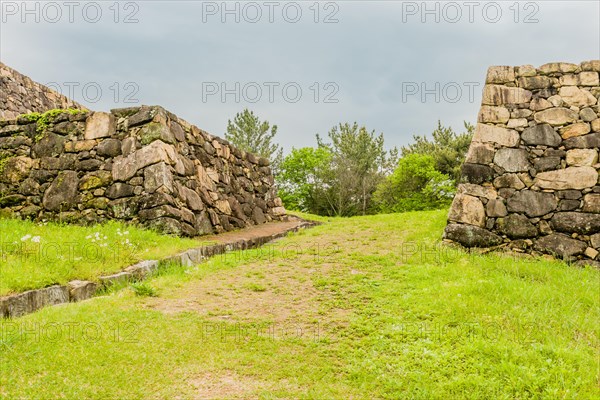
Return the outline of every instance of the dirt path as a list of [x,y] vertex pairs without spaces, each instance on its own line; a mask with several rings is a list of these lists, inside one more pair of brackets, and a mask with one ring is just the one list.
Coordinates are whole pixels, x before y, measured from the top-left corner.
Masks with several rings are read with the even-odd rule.
[[244,229],[227,232],[215,235],[206,236],[202,236],[203,241],[223,243],[226,244],[235,242],[241,240],[251,240],[266,236],[270,236],[283,233],[300,227],[306,225],[307,221],[292,216],[288,216],[288,221],[278,222],[271,222],[259,225],[255,225]]

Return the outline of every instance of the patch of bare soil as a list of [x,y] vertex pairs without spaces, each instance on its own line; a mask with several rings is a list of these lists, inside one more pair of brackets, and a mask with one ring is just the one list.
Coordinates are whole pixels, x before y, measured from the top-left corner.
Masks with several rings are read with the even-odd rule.
[[[188,382],[193,388],[195,393],[193,399],[201,400],[226,399],[254,399],[259,398],[253,394],[259,391],[272,390],[276,385],[272,382],[262,381],[254,377],[236,374],[234,371],[225,370],[217,372],[207,372],[196,376]],[[276,387],[289,386],[286,382],[279,382]]]
[[[328,293],[315,288],[309,275],[311,270],[291,265],[287,266],[271,264],[263,265],[251,264],[212,274],[204,279],[192,282],[179,289],[176,298],[152,298],[147,301],[147,306],[169,314],[190,311],[199,313],[211,320],[249,323],[256,322],[270,322],[276,327],[288,327],[309,328],[322,319],[320,303],[328,298]],[[345,314],[344,310],[339,310],[339,314]],[[332,316],[328,315],[326,319],[330,320]]]

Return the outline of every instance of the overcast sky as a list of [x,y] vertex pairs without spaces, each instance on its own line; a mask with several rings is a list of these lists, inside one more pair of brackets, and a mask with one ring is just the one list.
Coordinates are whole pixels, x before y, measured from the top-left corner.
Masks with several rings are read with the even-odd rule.
[[600,58],[600,6],[598,1],[549,1],[445,2],[355,1],[238,2],[166,1],[29,2],[25,8],[22,2],[1,1],[0,60],[39,82],[48,84],[92,109],[100,110],[144,104],[158,104],[215,135],[224,135],[227,120],[246,107],[279,126],[278,137],[285,150],[315,144],[315,133],[325,134],[336,123],[355,121],[385,135],[387,147],[408,144],[413,134],[430,134],[439,120],[459,131],[465,121],[475,122],[486,70],[491,65],[539,65],[554,61],[576,62]]

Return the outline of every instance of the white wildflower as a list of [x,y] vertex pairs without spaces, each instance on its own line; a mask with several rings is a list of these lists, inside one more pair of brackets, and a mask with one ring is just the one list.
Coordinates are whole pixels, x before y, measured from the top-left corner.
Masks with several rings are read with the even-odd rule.
[[33,235],[28,234],[24,236],[21,239],[21,241],[25,241],[29,240],[32,236]]
[[41,239],[41,237],[39,236],[35,236],[30,240],[34,243],[39,243]]

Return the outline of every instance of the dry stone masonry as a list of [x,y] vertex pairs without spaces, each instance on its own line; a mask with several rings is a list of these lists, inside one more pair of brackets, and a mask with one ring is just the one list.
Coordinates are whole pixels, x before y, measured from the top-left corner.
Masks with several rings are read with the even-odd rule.
[[508,243],[512,249],[536,254],[547,253],[569,260],[584,259],[586,263],[598,265],[600,246],[600,186],[599,173],[600,123],[599,112],[600,84],[599,79],[600,59],[579,64],[561,63],[549,63],[537,68],[530,65],[515,67],[501,66],[488,69],[476,130],[462,169],[462,180],[449,212],[445,238],[468,247],[491,247]]
[[191,236],[222,232],[279,219],[286,213],[277,196],[268,160],[237,149],[224,140],[207,133],[159,107],[143,106],[114,110],[110,113],[100,112],[59,113],[43,124],[34,121],[27,115],[11,120],[0,121],[0,209],[6,214],[37,220],[56,220],[78,223],[97,223],[111,218],[136,223],[168,233]]
[[45,86],[35,82],[28,77],[20,73],[0,62],[0,119],[13,119],[22,114],[36,112],[43,112],[53,109],[65,109],[69,108],[80,109],[86,108],[68,98]]

